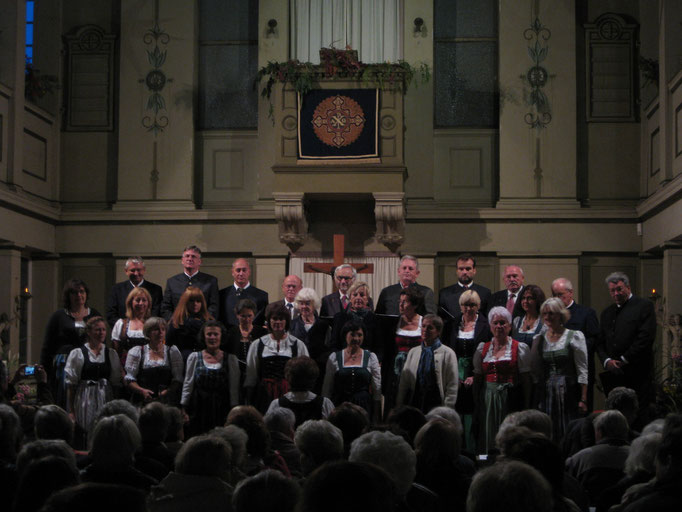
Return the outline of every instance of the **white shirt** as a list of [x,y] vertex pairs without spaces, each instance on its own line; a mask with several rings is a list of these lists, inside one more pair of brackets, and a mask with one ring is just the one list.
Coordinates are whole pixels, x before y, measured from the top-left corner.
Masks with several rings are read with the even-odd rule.
[[[91,350],[89,343],[85,343],[89,361],[93,363],[105,363],[105,350],[109,350],[109,358],[111,369],[108,380],[112,385],[116,386],[120,385],[122,380],[120,362],[117,353],[112,349],[108,349],[103,344],[98,355]],[[64,369],[65,377],[66,385],[77,386],[81,379],[81,374],[84,364],[84,357],[80,346],[70,352]]]

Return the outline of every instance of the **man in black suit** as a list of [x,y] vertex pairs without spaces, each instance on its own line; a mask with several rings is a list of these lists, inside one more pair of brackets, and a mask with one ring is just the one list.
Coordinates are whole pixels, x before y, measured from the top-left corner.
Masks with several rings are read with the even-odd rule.
[[299,314],[295,306],[295,297],[302,288],[302,281],[300,277],[293,275],[286,276],[282,284],[282,291],[284,295],[284,299],[274,302],[284,305],[290,313],[292,319],[296,318]]
[[133,288],[138,286],[147,290],[152,298],[151,311],[151,316],[159,316],[163,297],[163,292],[160,286],[143,279],[146,269],[143,259],[137,256],[128,258],[125,264],[125,272],[129,279],[114,285],[111,290],[107,305],[106,315],[110,328],[114,325],[118,319],[125,318],[126,310],[125,302],[128,295]]
[[588,384],[587,403],[588,411],[592,411],[593,407],[593,389],[595,373],[594,368],[594,353],[599,333],[599,324],[596,313],[592,308],[582,305],[576,303],[573,298],[573,285],[568,279],[561,277],[554,280],[551,285],[552,295],[560,299],[564,303],[570,314],[570,319],[564,325],[565,328],[582,332],[585,337],[588,356]]
[[264,324],[264,311],[268,303],[268,293],[250,284],[251,269],[248,261],[242,257],[233,262],[232,267],[232,274],[235,284],[220,290],[220,319],[225,326],[234,325],[238,325],[238,321],[234,310],[237,303],[242,299],[250,299],[257,305],[257,313],[253,324],[261,326]]
[[434,313],[437,311],[434,292],[429,287],[418,284],[416,280],[419,274],[418,260],[414,256],[404,255],[400,261],[398,271],[399,283],[387,287],[382,290],[379,297],[375,311],[378,314],[394,315],[396,316],[400,315],[398,306],[400,293],[404,288],[411,287],[418,289],[424,296],[424,310],[418,312],[419,314]]
[[214,318],[218,318],[219,300],[219,291],[217,278],[213,276],[199,271],[202,262],[201,255],[201,251],[196,245],[190,245],[183,250],[181,261],[184,272],[171,277],[167,281],[161,308],[161,313],[166,320],[170,319],[176,307],[181,296],[187,287],[192,286],[199,288],[202,292],[206,300],[208,311]]
[[[610,388],[621,385],[634,389],[638,396],[640,411],[638,426],[647,418],[647,409],[653,398],[654,392],[654,370],[653,345],[656,334],[656,318],[654,305],[650,300],[632,295],[628,276],[621,272],[614,272],[607,277],[606,281],[613,303],[602,312],[600,321],[601,327],[597,345],[597,350],[603,366],[609,372],[604,380],[605,388]],[[610,389],[604,389],[607,394]]]
[[506,266],[503,276],[506,289],[495,292],[490,298],[489,308],[499,306],[506,307],[511,314],[513,318],[519,316],[523,317],[525,313],[521,304],[521,299],[524,281],[525,277],[522,269],[518,266],[514,265]]
[[335,268],[334,273],[334,279],[337,291],[323,297],[321,301],[320,316],[325,317],[332,317],[341,311],[345,311],[350,301],[348,294],[348,290],[354,283],[357,277],[357,271],[351,264],[342,264]]
[[459,301],[461,294],[468,289],[476,292],[479,296],[481,303],[479,312],[486,317],[489,309],[488,303],[491,296],[491,291],[487,288],[473,282],[476,272],[476,262],[474,256],[469,253],[463,253],[456,260],[457,270],[458,282],[441,290],[439,294],[439,311],[444,310],[453,317],[457,317],[461,312]]

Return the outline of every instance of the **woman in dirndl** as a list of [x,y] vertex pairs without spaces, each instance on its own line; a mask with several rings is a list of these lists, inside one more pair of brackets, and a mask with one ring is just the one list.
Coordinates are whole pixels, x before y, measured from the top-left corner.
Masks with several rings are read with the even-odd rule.
[[99,411],[105,403],[113,399],[114,395],[114,389],[121,385],[122,377],[119,359],[115,351],[106,347],[107,325],[103,317],[97,316],[88,320],[85,329],[86,342],[81,346],[72,350],[69,354],[64,371],[67,388],[67,411],[79,429],[80,436],[88,434]]
[[552,420],[554,440],[558,442],[563,438],[569,422],[587,413],[587,394],[588,372],[586,341],[581,331],[565,329],[564,324],[570,319],[570,313],[560,298],[551,297],[541,305],[540,311],[547,330],[535,338],[531,352],[531,360],[537,396],[534,402],[540,410],[548,414]]
[[505,307],[499,306],[491,309],[488,318],[493,337],[490,342],[480,343],[474,355],[474,394],[478,432],[477,447],[478,453],[485,454],[495,447],[495,437],[502,422],[508,413],[529,408],[531,388],[530,371],[530,350],[528,346],[513,339],[509,335],[511,328],[511,315]]
[[128,350],[125,368],[126,373],[125,383],[132,392],[132,402],[138,404],[142,404],[157,400],[167,404],[177,406],[180,398],[180,390],[183,383],[184,367],[182,356],[177,347],[165,345],[167,324],[164,319],[157,317],[151,317],[144,322],[143,330],[144,338],[149,342],[144,345],[137,345]]
[[347,401],[363,407],[373,422],[378,422],[381,416],[381,370],[377,356],[370,351],[362,348],[365,336],[365,326],[360,320],[350,320],[342,327],[341,334],[346,339],[346,346],[343,350],[332,353],[328,358],[323,388],[323,395],[330,398],[336,406]]
[[268,305],[265,312],[266,324],[269,333],[250,345],[247,357],[247,374],[244,382],[248,404],[256,407],[264,415],[273,399],[281,397],[289,391],[287,382],[284,375],[284,367],[289,359],[299,356],[309,356],[309,352],[304,342],[288,333],[292,316],[282,302],[276,302]]
[[239,394],[239,365],[235,356],[221,350],[221,343],[225,333],[225,328],[221,322],[209,319],[202,327],[199,334],[199,340],[206,347],[202,350],[191,353],[188,357],[185,376],[182,392],[181,403],[182,408],[189,418],[189,435],[193,436],[204,433],[215,427],[224,425],[230,409],[238,404]]

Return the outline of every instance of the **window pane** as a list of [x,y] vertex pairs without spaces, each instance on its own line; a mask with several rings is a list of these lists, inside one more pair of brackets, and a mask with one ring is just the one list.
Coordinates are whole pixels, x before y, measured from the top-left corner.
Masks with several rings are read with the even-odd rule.
[[200,5],[200,41],[225,41],[229,40],[238,41],[253,40],[257,39],[258,7],[258,1],[240,0],[201,0]]
[[434,34],[435,38],[490,37],[497,37],[496,21],[497,17],[497,0],[435,0],[434,9]]
[[32,45],[33,43],[33,30],[34,26],[31,24],[27,24],[26,27],[26,32],[25,30],[26,35],[25,42],[26,40],[26,45]]
[[479,127],[498,127],[498,107],[496,71],[497,67],[497,42],[480,42],[440,43],[436,42],[435,47],[435,90],[437,91],[435,105],[435,123],[437,127],[458,127],[462,126]]
[[34,1],[32,0],[27,0],[26,3],[26,21],[29,22],[33,22],[34,20]]
[[199,53],[200,66],[199,121],[200,129],[224,129],[255,128],[257,124],[257,105],[258,93],[253,88],[253,80],[257,71],[257,45],[237,45],[215,46],[200,46]]

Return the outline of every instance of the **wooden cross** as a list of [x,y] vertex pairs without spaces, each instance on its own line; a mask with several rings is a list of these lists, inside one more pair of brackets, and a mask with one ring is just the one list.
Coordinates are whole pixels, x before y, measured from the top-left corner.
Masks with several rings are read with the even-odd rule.
[[[322,273],[327,274],[333,277],[334,272],[336,268],[344,263],[344,243],[345,237],[341,234],[333,234],[333,240],[334,254],[332,263],[304,263],[304,272],[309,273]],[[373,273],[373,264],[357,263],[359,264],[349,264],[359,273]],[[335,280],[334,282],[334,291],[337,290]]]

